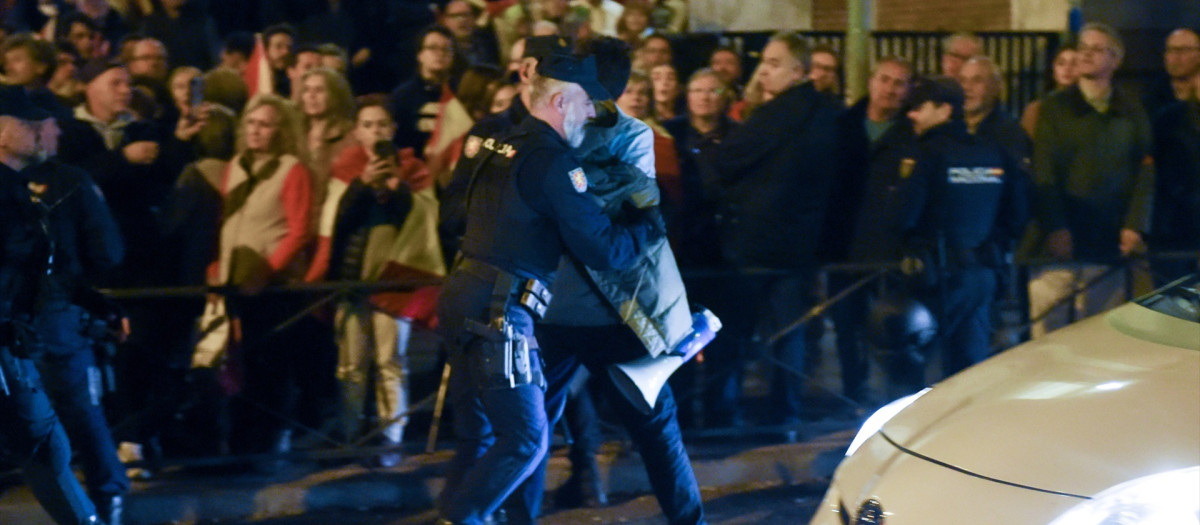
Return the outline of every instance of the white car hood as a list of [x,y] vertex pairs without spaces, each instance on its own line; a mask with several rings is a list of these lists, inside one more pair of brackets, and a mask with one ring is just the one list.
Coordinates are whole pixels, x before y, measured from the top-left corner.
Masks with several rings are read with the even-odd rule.
[[938,385],[883,426],[882,434],[909,451],[981,476],[1041,489],[1089,497],[1117,483],[1163,471],[1200,464],[1200,324],[1170,317],[1130,303],[1104,315],[1091,318],[1005,352]]

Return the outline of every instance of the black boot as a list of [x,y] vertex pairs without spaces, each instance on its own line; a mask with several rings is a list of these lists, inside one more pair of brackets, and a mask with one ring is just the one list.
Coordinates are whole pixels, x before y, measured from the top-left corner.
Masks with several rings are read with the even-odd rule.
[[593,458],[590,462],[573,465],[572,473],[560,488],[556,491],[554,499],[556,506],[563,509],[584,507],[591,508],[598,508],[608,505],[607,496],[600,478],[598,466]]
[[123,522],[123,497],[119,495],[115,496],[97,497],[95,503],[98,519],[102,522],[108,525],[121,525]]

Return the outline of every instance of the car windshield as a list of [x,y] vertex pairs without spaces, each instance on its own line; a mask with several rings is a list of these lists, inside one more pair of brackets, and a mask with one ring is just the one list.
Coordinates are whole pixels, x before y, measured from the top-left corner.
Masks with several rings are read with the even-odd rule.
[[1177,281],[1151,294],[1135,300],[1138,304],[1164,314],[1200,324],[1200,274],[1194,274]]

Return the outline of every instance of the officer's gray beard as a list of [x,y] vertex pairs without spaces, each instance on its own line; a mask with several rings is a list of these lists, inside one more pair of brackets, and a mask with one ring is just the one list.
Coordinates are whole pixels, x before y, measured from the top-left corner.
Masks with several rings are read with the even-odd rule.
[[568,111],[564,116],[563,126],[567,141],[572,148],[577,148],[581,146],[586,135],[584,127],[586,123],[586,117],[582,111]]

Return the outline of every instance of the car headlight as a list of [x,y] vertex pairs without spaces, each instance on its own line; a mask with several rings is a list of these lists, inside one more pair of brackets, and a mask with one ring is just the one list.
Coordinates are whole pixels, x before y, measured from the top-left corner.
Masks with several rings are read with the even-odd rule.
[[884,424],[923,395],[932,389],[926,388],[918,392],[895,400],[884,406],[868,417],[852,441],[845,454],[847,457],[853,455],[862,445],[868,439],[880,430]]
[[1123,483],[1107,489],[1091,499],[1077,505],[1053,521],[1050,525],[1162,525],[1200,522],[1200,465],[1147,476]]

